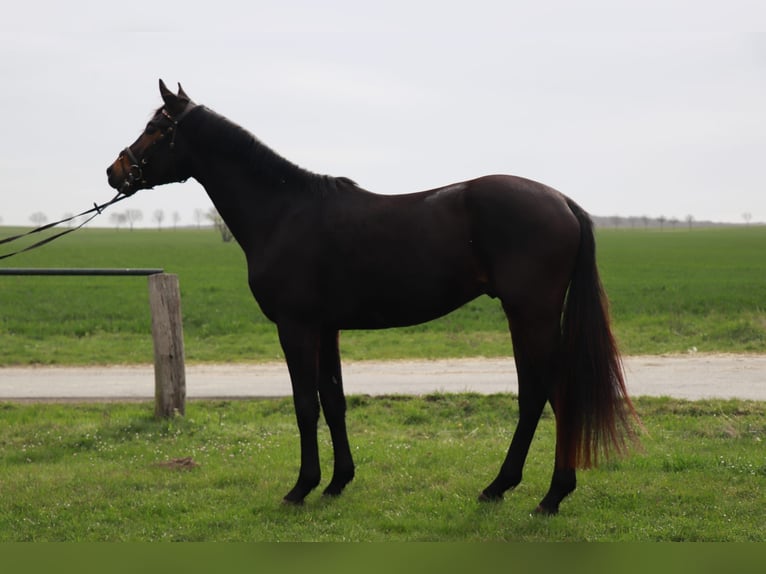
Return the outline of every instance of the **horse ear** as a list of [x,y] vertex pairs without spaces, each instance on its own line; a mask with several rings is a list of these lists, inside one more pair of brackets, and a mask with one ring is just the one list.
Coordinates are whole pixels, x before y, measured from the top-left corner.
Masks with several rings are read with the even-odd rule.
[[166,105],[170,105],[177,100],[176,95],[171,92],[166,86],[163,80],[161,78],[159,81],[159,87],[162,98]]
[[191,101],[191,99],[185,92],[182,87],[180,83],[178,83],[178,94],[177,94],[179,98],[184,99],[188,101]]

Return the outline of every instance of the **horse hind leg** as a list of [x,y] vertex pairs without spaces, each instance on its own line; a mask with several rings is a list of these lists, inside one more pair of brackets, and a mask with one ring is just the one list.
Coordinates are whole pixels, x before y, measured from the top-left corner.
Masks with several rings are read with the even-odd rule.
[[554,515],[558,513],[560,503],[570,494],[576,489],[576,472],[574,468],[566,465],[560,458],[558,445],[555,465],[549,489],[545,496],[536,508],[536,513],[541,514]]
[[[555,386],[549,389],[549,401],[556,417],[556,422],[557,434],[555,453],[555,460],[553,473],[548,491],[535,510],[536,514],[554,515],[558,513],[560,504],[564,499],[576,489],[576,471],[574,467],[568,464],[563,455],[563,448],[561,444],[558,429],[559,422],[555,396],[556,388]],[[556,382],[561,382],[560,376]]]
[[[537,356],[536,370],[543,382],[537,388],[545,393],[555,415],[556,433],[555,459],[553,473],[548,491],[534,511],[539,514],[553,515],[558,514],[560,503],[576,489],[576,470],[566,459],[563,455],[563,449],[560,442],[558,410],[556,406],[556,390],[563,380],[564,354],[561,347],[558,323],[557,318],[555,330],[551,327],[540,331],[541,333],[550,332],[548,342],[537,348],[542,353]],[[540,342],[545,341],[547,337],[543,337]]]
[[497,476],[482,492],[479,499],[485,501],[500,500],[506,491],[513,489],[522,481],[523,469],[532,439],[534,435],[547,398],[542,385],[542,381],[536,369],[516,352],[516,361],[519,385],[518,401],[520,414],[514,434],[505,458]]
[[509,320],[514,349],[514,356],[517,368],[519,391],[519,419],[505,459],[496,478],[480,495],[480,500],[494,500],[501,499],[504,492],[516,486],[520,483],[526,458],[541,415],[555,380],[559,338],[558,317],[553,314],[536,316],[527,309],[523,312],[515,312],[504,304]]

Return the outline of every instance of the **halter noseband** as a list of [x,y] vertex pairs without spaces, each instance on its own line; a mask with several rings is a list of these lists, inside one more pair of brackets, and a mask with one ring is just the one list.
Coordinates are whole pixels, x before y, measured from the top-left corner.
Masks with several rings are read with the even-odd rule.
[[172,134],[169,148],[172,152],[175,146],[175,139],[178,125],[183,118],[197,106],[193,102],[189,101],[184,109],[178,116],[174,117],[163,107],[161,111],[162,116],[169,120],[170,125],[162,131],[160,136],[145,150],[144,155],[141,159],[137,158],[130,146],[123,149],[121,155],[127,156],[130,164],[127,176],[120,189],[120,193],[127,195],[132,195],[136,190],[131,191],[131,189],[136,182],[142,185],[149,185],[148,181],[143,177],[143,168],[148,165],[148,153],[156,144],[164,139],[168,134]]

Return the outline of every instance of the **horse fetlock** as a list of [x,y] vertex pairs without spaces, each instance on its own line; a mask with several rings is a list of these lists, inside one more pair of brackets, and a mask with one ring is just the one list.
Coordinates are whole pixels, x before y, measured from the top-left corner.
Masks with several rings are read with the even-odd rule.
[[489,501],[499,501],[503,499],[505,492],[513,490],[518,483],[518,482],[508,485],[502,483],[497,480],[483,490],[479,497],[479,500],[484,502]]
[[479,498],[482,501],[491,501],[502,500],[504,493],[515,488],[522,481],[522,474],[516,471],[512,472],[504,471],[501,468],[501,471],[495,480],[488,486],[484,489]]
[[574,477],[574,473],[564,479],[554,480],[549,491],[540,503],[536,509],[536,513],[540,514],[553,515],[558,514],[560,503],[576,489],[576,481]]

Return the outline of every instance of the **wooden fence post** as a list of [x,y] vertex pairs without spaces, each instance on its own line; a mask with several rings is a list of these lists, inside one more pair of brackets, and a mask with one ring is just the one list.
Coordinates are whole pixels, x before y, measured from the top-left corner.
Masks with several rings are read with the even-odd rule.
[[185,414],[186,383],[185,378],[184,349],[178,276],[174,274],[157,273],[148,277],[150,306],[152,318],[152,330],[154,346],[155,398],[155,417],[164,418]]

